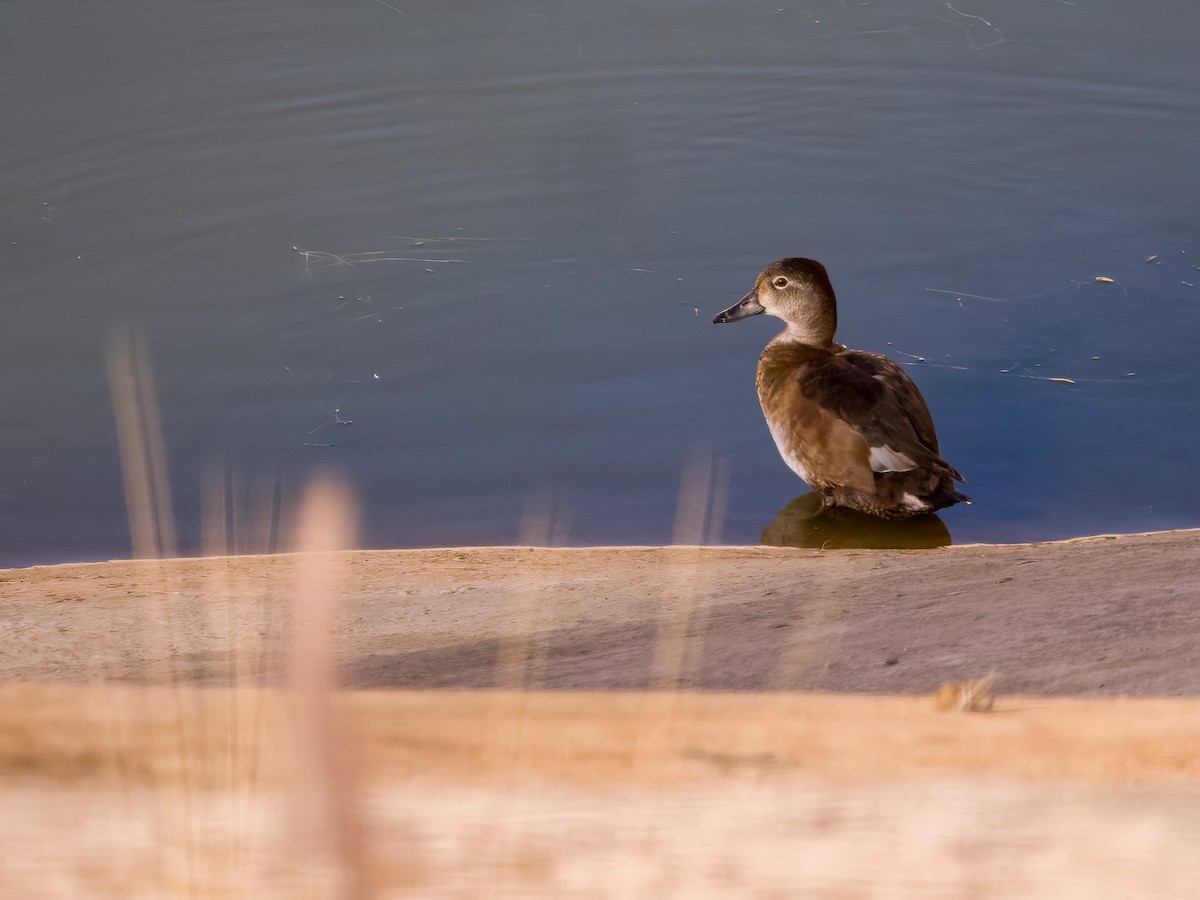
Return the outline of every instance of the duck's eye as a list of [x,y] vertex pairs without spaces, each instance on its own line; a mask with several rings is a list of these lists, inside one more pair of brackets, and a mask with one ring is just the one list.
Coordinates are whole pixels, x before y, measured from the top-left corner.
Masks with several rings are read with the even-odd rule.
[[775,278],[773,282],[774,286],[778,288],[782,288],[788,286],[788,278],[780,276]]

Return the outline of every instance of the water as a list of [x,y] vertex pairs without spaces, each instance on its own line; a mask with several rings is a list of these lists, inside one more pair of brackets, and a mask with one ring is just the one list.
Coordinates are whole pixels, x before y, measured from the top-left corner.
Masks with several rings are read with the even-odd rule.
[[1198,175],[1200,8],[1184,3],[1024,2],[582,3],[354,2],[164,3],[159,0],[43,3],[9,0],[0,11],[0,269],[4,274],[0,314],[0,563],[11,564],[128,555],[129,541],[103,354],[110,329],[132,321],[152,348],[183,549],[198,547],[201,471],[226,465],[242,482],[295,484],[317,465],[337,465],[362,492],[367,546],[515,542],[531,510],[554,510],[551,539],[571,543],[658,543],[672,540],[682,473],[702,471],[725,495],[702,539],[750,543],[804,487],[778,459],[753,394],[754,360],[775,325],[766,318],[717,329],[710,316],[745,293],[762,264],[782,255],[812,255],[828,265],[841,302],[841,341],[908,361],[934,412],[946,457],[966,475],[975,504],[942,514],[955,541],[1017,540],[1200,525],[1200,489],[1191,475],[1200,434]]

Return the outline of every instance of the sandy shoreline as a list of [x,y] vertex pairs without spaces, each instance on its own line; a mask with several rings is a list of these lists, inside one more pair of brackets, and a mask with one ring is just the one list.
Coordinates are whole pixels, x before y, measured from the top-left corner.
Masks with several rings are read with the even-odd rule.
[[[0,843],[11,851],[0,877],[0,896],[520,897],[937,896],[1004,898],[1191,897],[1200,874],[1200,666],[1200,529],[1022,545],[968,545],[921,551],[793,550],[761,547],[483,548],[343,552],[320,558],[336,588],[329,637],[343,689],[329,695],[285,692],[293,617],[314,557],[293,555],[75,564],[0,571]],[[931,694],[941,683],[976,678],[995,671],[998,698],[988,713],[939,712]]]
[[[1200,529],[1019,545],[967,545],[920,551],[802,550],[759,547],[471,548],[338,553],[338,624],[334,634],[346,686],[381,688],[529,688],[559,690],[805,690],[902,693],[933,691],[940,683],[995,673],[1001,693],[1073,696],[1188,696],[1200,694],[1200,668],[1192,664],[1200,644]],[[177,681],[219,685],[279,678],[279,648],[297,575],[297,556],[279,555],[61,565],[0,571],[0,616],[8,642],[0,663],[0,680]],[[169,637],[171,652],[165,655],[150,636]]]

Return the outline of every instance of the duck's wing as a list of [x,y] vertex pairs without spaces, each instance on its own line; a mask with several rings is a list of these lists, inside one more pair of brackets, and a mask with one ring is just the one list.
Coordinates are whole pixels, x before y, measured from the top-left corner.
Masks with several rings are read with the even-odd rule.
[[964,479],[941,458],[932,416],[918,388],[898,364],[884,356],[863,351],[847,350],[835,354],[809,372],[802,382],[802,390],[807,398],[829,410],[863,437],[869,447],[871,469],[876,472],[905,471],[917,468],[946,468],[959,482]]

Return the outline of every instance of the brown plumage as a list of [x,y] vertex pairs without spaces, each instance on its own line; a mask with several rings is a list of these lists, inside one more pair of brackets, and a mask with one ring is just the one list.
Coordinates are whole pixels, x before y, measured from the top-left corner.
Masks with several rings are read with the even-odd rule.
[[941,457],[932,417],[917,387],[898,364],[884,356],[846,348],[833,340],[836,329],[836,297],[822,264],[806,258],[786,258],[770,264],[759,276],[754,290],[714,318],[714,323],[725,323],[761,313],[777,316],[788,326],[765,347],[758,364],[757,388],[764,415],[784,461],[825,498],[826,505],[844,506],[889,519],[925,514],[970,499],[956,490],[953,483],[965,479]]

